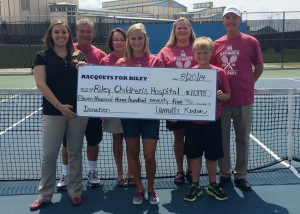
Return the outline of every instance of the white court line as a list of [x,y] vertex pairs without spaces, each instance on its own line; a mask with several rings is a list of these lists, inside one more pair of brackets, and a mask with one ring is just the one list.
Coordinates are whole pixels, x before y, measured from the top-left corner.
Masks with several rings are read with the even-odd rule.
[[20,95],[15,95],[6,99],[1,100],[0,102],[3,102],[10,101],[8,100],[16,97]]
[[28,115],[24,118],[19,121],[11,126],[5,129],[4,131],[0,132],[0,136],[7,132],[8,131],[12,129],[18,125],[23,122],[27,119],[34,115],[35,114],[39,111],[43,109],[42,108],[41,106],[39,109],[35,111]]
[[[14,95],[6,99],[1,100],[0,102],[4,102],[8,101],[8,100],[19,96],[19,94],[15,95]],[[33,89],[37,89],[37,87],[33,87],[35,88],[31,88]]]
[[[35,111],[28,115],[24,118],[19,121],[11,126],[7,128],[3,131],[0,132],[0,136],[4,134],[5,133],[18,125],[23,122],[27,119],[31,117],[31,116],[35,114],[39,111],[43,109],[42,108],[41,106],[39,109]],[[2,102],[9,101],[9,99],[11,99],[19,96],[20,95],[16,95],[12,96],[6,99],[0,101]],[[36,87],[32,88],[35,89],[36,89]]]
[[[289,80],[298,81],[298,82],[300,81],[292,78],[265,78],[261,77],[261,78],[258,79],[261,80]],[[296,78],[300,78],[300,77],[294,77]]]
[[264,149],[272,156],[282,164],[289,169],[300,179],[300,176],[298,172],[294,167],[287,163],[283,161],[282,160],[278,155],[277,155],[261,142],[251,134],[250,133],[250,138],[252,139],[259,145]]
[[286,78],[286,79],[298,82],[300,83],[300,80],[298,80],[290,78]]
[[288,78],[274,78],[276,77],[272,78],[266,78],[262,77],[258,79],[261,80],[285,80]]

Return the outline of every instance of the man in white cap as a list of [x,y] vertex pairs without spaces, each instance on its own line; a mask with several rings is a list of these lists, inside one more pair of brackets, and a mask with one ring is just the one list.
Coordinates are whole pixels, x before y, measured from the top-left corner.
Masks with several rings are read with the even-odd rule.
[[[239,27],[241,23],[241,12],[239,8],[235,6],[229,6],[224,9],[222,21],[226,30],[226,35],[218,39],[214,43],[214,51],[211,62],[213,64],[224,69],[228,78],[231,91],[231,100],[223,102],[222,115],[222,127],[224,158],[218,161],[220,172],[219,187],[221,187],[227,184],[231,181],[231,175],[233,170],[234,181],[235,185],[242,190],[247,191],[251,191],[251,185],[246,181],[247,173],[249,146],[249,137],[252,119],[252,108],[254,100],[254,85],[263,72],[263,59],[260,45],[256,38],[240,32]],[[231,170],[230,147],[230,139],[231,119],[233,122],[236,138],[236,162],[235,167]]]

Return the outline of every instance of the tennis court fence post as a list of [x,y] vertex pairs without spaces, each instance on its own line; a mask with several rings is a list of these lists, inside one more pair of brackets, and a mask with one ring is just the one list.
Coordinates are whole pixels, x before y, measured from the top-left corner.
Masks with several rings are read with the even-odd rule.
[[293,148],[294,148],[293,135],[293,117],[294,119],[293,112],[293,99],[294,89],[289,89],[288,92],[288,104],[287,121],[287,154],[290,165],[293,158],[294,153]]

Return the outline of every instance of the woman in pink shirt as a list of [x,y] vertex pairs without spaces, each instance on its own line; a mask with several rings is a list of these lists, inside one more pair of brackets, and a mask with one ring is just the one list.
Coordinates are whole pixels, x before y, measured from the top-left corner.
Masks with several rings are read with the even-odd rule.
[[[158,57],[159,57],[163,60],[165,67],[186,68],[190,68],[198,64],[197,63],[194,58],[194,55],[192,49],[192,44],[196,38],[192,28],[191,24],[188,19],[184,18],[180,18],[173,23],[173,27],[170,36],[169,40],[164,48],[158,53]],[[185,180],[185,176],[183,166],[184,152],[183,154],[184,146],[185,127],[183,121],[179,121],[175,122],[166,121],[166,125],[167,129],[173,131],[174,137],[174,151],[177,167],[177,174],[175,177],[174,182],[177,186],[183,184]],[[190,162],[191,161],[187,160],[186,180],[191,183],[191,171]]]
[[[142,137],[143,147],[145,162],[147,181],[147,185],[148,199],[151,204],[159,204],[159,198],[154,189],[154,181],[156,170],[156,165],[155,154],[159,132],[159,126],[160,122],[159,120],[145,119],[121,119],[128,152],[129,164],[131,165],[136,182],[137,191],[133,199],[133,204],[141,204],[144,200],[144,189],[141,177],[141,166],[139,157],[140,149],[139,139]],[[149,48],[149,43],[144,25],[139,23],[133,25],[128,29],[127,34],[125,57],[121,59],[115,64],[121,66],[129,66],[134,67],[138,66],[145,67],[165,67],[161,59],[151,54]]]
[[[121,120],[116,118],[112,118],[104,121],[103,126],[103,131],[105,131],[113,134],[113,150],[114,158],[116,163],[118,176],[117,181],[119,187],[134,186],[136,183],[133,177],[132,172],[130,165],[128,165],[127,180],[126,182],[123,166],[123,130]],[[104,65],[114,66],[120,58],[124,57],[126,41],[126,33],[122,28],[117,28],[110,31],[108,38],[107,44],[109,48],[112,52],[103,58],[99,64]]]

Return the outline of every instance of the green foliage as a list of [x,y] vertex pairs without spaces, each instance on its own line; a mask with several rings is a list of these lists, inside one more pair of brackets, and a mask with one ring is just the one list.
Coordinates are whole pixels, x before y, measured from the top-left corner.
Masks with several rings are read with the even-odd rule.
[[[33,60],[36,53],[38,51],[45,49],[45,45],[20,45],[10,44],[8,45],[0,44],[0,68],[30,68],[32,65]],[[108,49],[106,45],[107,44],[96,44],[94,45],[107,53]]]
[[263,51],[263,56],[265,64],[266,63],[281,63],[283,58],[283,62],[285,63],[290,62],[299,62],[300,60],[300,50],[298,49],[284,49],[284,53],[275,51],[277,50],[271,49],[270,48]]
[[32,66],[32,62],[36,52],[45,48],[43,45],[30,45],[32,46],[26,45],[2,45],[1,43],[0,48],[0,57],[1,59],[0,64],[0,68],[28,68]]
[[[10,44],[8,45],[0,44],[0,68],[31,68],[34,57],[37,51],[45,49],[45,45],[20,45]],[[282,52],[278,52],[270,48],[263,51],[264,63],[282,63]],[[300,49],[285,49],[283,55],[283,62],[286,63],[293,63],[291,62],[299,63],[300,59]],[[105,43],[93,44],[108,54],[110,51]]]

